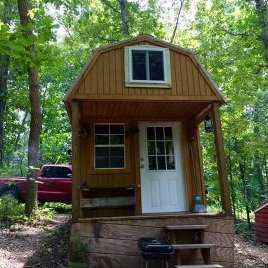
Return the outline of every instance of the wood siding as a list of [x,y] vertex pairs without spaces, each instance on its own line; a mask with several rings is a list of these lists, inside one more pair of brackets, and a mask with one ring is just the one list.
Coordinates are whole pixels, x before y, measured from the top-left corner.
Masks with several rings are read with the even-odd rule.
[[[101,120],[88,123],[88,136],[84,137],[79,136],[78,149],[79,154],[78,163],[76,166],[77,175],[74,185],[74,192],[73,207],[75,207],[75,211],[80,211],[80,213],[76,212],[73,220],[77,221],[78,217],[98,217],[110,215],[111,216],[117,216],[128,215],[141,215],[140,168],[139,141],[139,134],[131,131],[138,129],[138,121],[115,121]],[[114,123],[116,122],[125,124],[125,129],[126,133],[125,140],[125,146],[126,168],[122,169],[94,169],[94,123],[103,123],[107,122]],[[131,210],[123,212],[123,210],[114,209],[110,209],[110,211],[102,209],[81,209],[80,206],[79,201],[81,197],[81,188],[85,181],[88,188],[98,189],[103,188],[110,188],[131,187],[135,189],[136,203],[136,212]],[[198,149],[199,136],[195,134],[195,140],[189,138],[189,131],[186,124],[182,123],[182,145],[183,165],[185,172],[185,183],[186,183],[188,210],[192,211],[194,207],[194,197],[196,194],[200,194],[204,197],[205,191],[203,183],[203,173],[201,165],[200,153]],[[191,146],[195,146],[195,155],[191,155]],[[198,175],[195,182],[194,174]],[[195,165],[193,166],[193,156],[195,160]],[[195,168],[195,173],[192,172]]]
[[131,98],[142,97],[144,98],[150,96],[160,97],[164,99],[169,96],[178,97],[198,97],[209,98],[214,97],[215,100],[219,100],[207,79],[196,62],[189,56],[174,50],[170,49],[171,88],[137,87],[125,87],[125,72],[124,47],[115,48],[117,47],[106,52],[99,53],[89,66],[88,70],[84,74],[74,97],[80,99],[89,99],[94,96],[98,95],[98,98],[115,98],[118,96]]
[[[88,256],[89,264],[91,268],[117,268],[124,267],[133,268],[140,267],[143,260],[138,251],[137,246],[138,239],[142,237],[153,237],[160,238],[166,236],[163,226],[183,224],[204,224],[210,226],[205,232],[205,242],[215,244],[215,248],[211,250],[212,261],[227,267],[233,267],[234,263],[234,250],[233,246],[234,236],[233,232],[234,222],[233,217],[222,217],[210,215],[198,214],[192,215],[187,215],[144,217],[146,216],[125,218],[97,219],[89,220],[85,219],[81,222],[77,223],[72,226],[72,238],[78,237],[82,237],[88,241],[90,246],[90,250]],[[202,263],[202,257],[199,251],[189,252],[185,251],[182,259],[185,264],[195,261],[195,263]],[[154,267],[161,267],[157,262]],[[176,260],[171,260],[173,266]]]
[[268,243],[268,204],[265,205],[267,206],[264,206],[257,211],[255,213],[255,233],[256,239],[263,242]]

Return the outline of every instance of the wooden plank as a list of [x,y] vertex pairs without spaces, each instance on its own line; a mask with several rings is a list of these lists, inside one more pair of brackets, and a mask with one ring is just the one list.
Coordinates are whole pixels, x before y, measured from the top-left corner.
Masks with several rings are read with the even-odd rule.
[[[175,53],[172,51],[170,51],[170,65],[171,79],[172,87],[171,91],[172,92],[166,91],[167,92],[171,93],[171,95],[178,95],[177,90],[177,82],[176,78],[177,78],[176,74],[175,61]],[[168,95],[167,93],[166,95]]]
[[208,232],[205,232],[204,235],[204,241],[215,244],[217,246],[233,247],[234,243],[234,235],[229,233],[225,234],[227,233]]
[[72,229],[72,234],[76,235],[94,237],[98,238],[115,239],[122,238],[131,240],[136,241],[143,237],[155,237],[157,238],[164,237],[164,232],[162,228],[154,227],[132,226],[127,225],[109,224],[103,224],[99,222],[93,222],[95,223],[77,225]]
[[186,85],[183,84],[182,74],[183,76],[182,70],[181,61],[183,57],[182,55],[176,53],[174,54],[175,58],[175,65],[176,83],[176,90],[177,96],[183,96],[183,89]]
[[200,265],[177,265],[174,267],[179,268],[223,268],[223,266],[216,264],[202,264]]
[[89,238],[90,252],[93,253],[103,253],[118,254],[127,255],[138,256],[140,255],[138,251],[137,242],[137,241],[122,239],[123,238],[111,239],[107,239],[99,238],[97,239],[93,238]]
[[192,68],[192,62],[190,58],[188,57],[186,57],[186,69],[188,85],[188,95],[190,96],[194,96],[195,94],[194,84],[193,82],[194,80]]
[[228,215],[232,215],[232,210],[230,194],[229,187],[228,179],[226,162],[224,149],[223,138],[220,116],[219,104],[217,103],[213,103],[212,106],[213,125],[214,131],[215,143],[217,159],[217,164],[219,176],[220,186],[221,196],[222,208],[225,212]]
[[105,95],[106,94],[111,95],[110,88],[110,74],[109,57],[109,53],[105,53],[102,55],[103,59],[103,76],[102,76],[104,88],[103,94]]
[[193,63],[192,65],[193,77],[194,91],[194,95],[199,96],[201,95],[199,80],[199,72],[197,68]]
[[208,225],[176,225],[172,226],[166,226],[165,229],[168,230],[203,230],[208,228],[210,226]]
[[115,54],[115,50],[111,50],[113,51],[110,51],[109,56],[109,63],[110,79],[110,85],[109,83],[110,89],[110,93],[111,95],[115,95],[116,93],[116,64],[115,59],[116,61]]
[[95,63],[97,70],[96,77],[92,79],[97,79],[97,93],[100,94],[104,94],[104,82],[105,82],[104,78],[106,75],[104,71],[104,56],[102,53],[99,58],[97,62]]
[[116,92],[117,95],[122,95],[124,93],[123,90],[122,83],[122,79],[124,80],[123,74],[122,74],[121,70],[121,66],[123,62],[121,51],[123,49],[116,49],[115,52],[115,72]]
[[182,87],[182,96],[189,96],[189,88],[187,76],[187,71],[186,56],[180,55],[180,63],[181,71]]
[[122,197],[111,197],[95,198],[85,199],[81,199],[80,204],[81,208],[102,208],[107,207],[105,208],[112,207],[119,207],[135,205],[136,199],[135,201],[135,196],[126,196]]
[[[89,91],[93,93],[91,94],[97,94],[98,96],[98,92],[97,75],[97,68],[96,64],[94,65],[93,65],[90,73],[91,77],[90,82],[91,83],[90,86],[91,90]],[[85,98],[88,99],[90,95],[88,94],[87,93]],[[83,95],[78,95],[81,96]]]
[[227,233],[234,234],[234,222],[233,218],[229,219],[222,217],[212,216],[208,214],[186,214],[184,215],[169,215],[147,216],[138,216],[125,218],[123,219],[117,218],[95,219],[107,223],[125,224],[132,225],[148,226],[155,227],[161,227],[170,225],[183,224],[205,224],[209,225],[209,231],[219,233]]
[[190,249],[209,249],[215,247],[215,245],[213,244],[206,244],[202,243],[204,244],[172,244],[172,247],[175,249],[183,250]]

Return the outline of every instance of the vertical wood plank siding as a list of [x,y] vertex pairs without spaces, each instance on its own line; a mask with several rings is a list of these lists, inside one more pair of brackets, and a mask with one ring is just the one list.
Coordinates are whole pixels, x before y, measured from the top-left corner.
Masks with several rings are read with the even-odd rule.
[[257,240],[260,241],[267,243],[268,243],[268,203],[266,204],[265,204],[260,208],[255,211],[255,235]]
[[172,83],[171,88],[129,87],[125,87],[124,52],[124,48],[118,48],[100,54],[98,58],[94,63],[90,70],[87,72],[82,84],[77,91],[76,97],[84,97],[97,94],[97,95],[124,96],[149,96],[153,95],[160,96],[211,96],[215,95],[210,87],[208,83],[195,65],[190,57],[171,50],[170,51],[170,63],[171,79]]

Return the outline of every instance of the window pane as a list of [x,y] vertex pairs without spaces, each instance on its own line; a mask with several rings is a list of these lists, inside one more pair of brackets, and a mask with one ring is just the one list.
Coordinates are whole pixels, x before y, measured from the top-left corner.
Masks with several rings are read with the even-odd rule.
[[165,140],[173,140],[172,135],[172,127],[166,127],[164,128],[165,134]]
[[107,157],[96,157],[95,162],[96,169],[97,168],[109,168],[109,158]]
[[163,56],[163,51],[149,51],[149,66],[150,76],[150,80],[159,80],[163,81],[164,79],[164,75]]
[[155,142],[153,141],[149,141],[148,144],[148,155],[156,155],[155,144]]
[[124,157],[111,157],[110,160],[110,165],[111,163],[110,167],[113,168],[123,168],[124,166]]
[[156,139],[159,140],[164,140],[163,127],[156,127]]
[[113,134],[124,134],[124,126],[122,125],[110,125],[110,133]]
[[166,170],[166,161],[165,156],[159,156],[157,157],[158,165],[158,170]]
[[157,154],[160,155],[165,155],[165,150],[164,141],[160,141],[160,143],[158,140],[157,145]]
[[124,144],[124,135],[110,135],[110,145]]
[[175,165],[174,156],[166,156],[167,165],[167,169],[170,170],[174,170],[175,169]]
[[108,134],[109,132],[109,125],[95,125],[95,134]]
[[96,147],[95,149],[95,153],[96,157],[109,157],[109,148],[105,147]]
[[174,152],[173,141],[167,141],[165,142],[166,148],[166,154],[169,155],[174,155]]
[[132,50],[132,56],[133,80],[146,80],[146,52],[144,51],[136,50]]
[[157,170],[156,159],[156,157],[154,156],[150,156],[148,157],[149,165],[149,170]]
[[100,145],[108,145],[109,143],[109,135],[95,135],[95,144]]
[[154,127],[147,127],[147,140],[155,140],[155,136]]
[[124,157],[124,147],[111,147],[110,150],[110,157],[112,157],[119,156]]

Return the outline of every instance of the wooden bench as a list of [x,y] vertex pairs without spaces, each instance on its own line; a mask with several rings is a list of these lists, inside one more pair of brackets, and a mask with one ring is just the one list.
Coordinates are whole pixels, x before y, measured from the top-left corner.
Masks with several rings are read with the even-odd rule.
[[125,196],[121,197],[112,197],[94,198],[90,198],[84,199],[83,197],[80,201],[80,204],[81,208],[113,208],[117,207],[134,206],[136,203],[135,196]]
[[132,187],[103,188],[93,188],[88,187],[86,188],[81,188],[80,207],[83,216],[86,215],[92,215],[94,218],[94,215],[106,216],[115,215],[120,215],[124,216],[125,213],[132,215],[135,211],[136,202],[135,189]]

